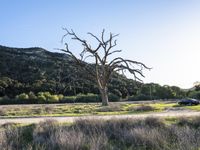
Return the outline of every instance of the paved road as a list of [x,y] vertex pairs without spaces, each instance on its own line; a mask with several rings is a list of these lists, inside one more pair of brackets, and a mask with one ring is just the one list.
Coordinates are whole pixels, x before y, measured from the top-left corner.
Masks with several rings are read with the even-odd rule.
[[26,123],[24,124],[37,123],[50,119],[56,120],[59,122],[73,122],[77,120],[78,119],[102,119],[106,120],[111,119],[120,119],[133,118],[131,119],[137,118],[154,117],[162,117],[160,118],[169,117],[181,117],[181,116],[185,117],[200,116],[200,112],[193,111],[187,110],[178,110],[174,111],[168,111],[155,113],[141,114],[122,115],[114,115],[96,116],[84,116],[78,117],[39,117],[21,118],[23,117],[17,118],[6,118],[0,117],[0,124],[4,124],[9,122],[16,123]]

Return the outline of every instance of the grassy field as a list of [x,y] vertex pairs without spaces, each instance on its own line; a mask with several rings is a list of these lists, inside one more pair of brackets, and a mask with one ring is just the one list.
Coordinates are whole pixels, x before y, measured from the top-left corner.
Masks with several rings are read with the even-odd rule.
[[157,118],[135,119],[134,120],[130,119],[108,120],[107,121],[103,120],[78,120],[72,124],[60,124],[52,120],[48,120],[44,122],[37,124],[27,125],[5,124],[1,126],[0,135],[0,146],[2,150],[45,150],[49,149],[54,150],[63,150],[67,149],[74,150],[140,150],[198,150],[200,147],[200,130],[199,132],[200,124],[200,117],[193,118],[167,118],[162,120]]
[[174,102],[148,102],[132,103],[128,103],[124,102],[126,103],[110,103],[110,106],[103,107],[100,103],[93,103],[85,104],[87,103],[77,104],[57,104],[25,105],[4,105],[0,106],[0,116],[9,117],[14,117],[21,116],[25,117],[36,116],[75,116],[94,115],[112,115],[129,114],[142,113],[157,112],[161,112],[166,110],[183,108],[184,109],[189,109],[197,111],[200,111],[200,105],[196,106],[181,106],[181,107]]

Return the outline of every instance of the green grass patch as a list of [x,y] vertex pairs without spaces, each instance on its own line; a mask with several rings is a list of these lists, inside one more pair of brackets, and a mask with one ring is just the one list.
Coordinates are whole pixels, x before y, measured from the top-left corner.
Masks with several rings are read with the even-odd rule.
[[153,107],[157,110],[158,110],[162,111],[168,108],[174,107],[178,104],[174,103],[153,103],[155,104],[151,104],[149,105]]
[[[101,103],[91,103],[85,104],[87,103],[77,104],[54,104],[32,105],[8,105],[0,106],[0,116],[9,117],[16,117],[20,116],[25,117],[29,117],[34,116],[32,117],[41,116],[74,116],[95,115],[110,115],[131,114],[142,113],[157,112],[161,112],[171,108],[177,107],[179,106],[175,103],[160,102],[158,103],[127,103],[112,103],[111,102],[109,106],[101,106]],[[196,106],[180,106],[187,109],[190,109],[200,111],[200,105]]]
[[197,105],[193,106],[182,106],[185,108],[197,111],[200,111],[200,105]]

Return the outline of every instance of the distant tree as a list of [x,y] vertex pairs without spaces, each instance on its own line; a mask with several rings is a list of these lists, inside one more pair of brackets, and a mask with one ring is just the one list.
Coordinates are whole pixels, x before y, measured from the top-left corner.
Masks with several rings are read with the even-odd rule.
[[66,33],[63,37],[63,41],[68,35],[73,40],[77,41],[78,42],[82,45],[83,49],[83,50],[80,51],[79,56],[77,55],[69,49],[68,43],[65,43],[65,49],[59,49],[62,51],[70,55],[80,68],[83,74],[88,74],[91,78],[95,80],[98,86],[98,88],[100,92],[102,101],[102,105],[108,105],[108,83],[110,79],[113,72],[123,73],[124,74],[125,69],[126,70],[132,74],[135,78],[137,80],[141,81],[141,79],[137,76],[139,75],[143,77],[144,77],[143,73],[142,72],[143,69],[151,69],[141,62],[133,61],[134,60],[125,59],[121,57],[115,57],[112,59],[107,58],[116,53],[123,51],[114,49],[116,47],[117,43],[116,37],[119,35],[110,33],[107,39],[105,37],[105,30],[103,30],[100,37],[98,37],[93,34],[89,32],[88,34],[95,39],[98,44],[94,49],[89,42],[84,39],[80,38],[73,30],[70,31],[65,28],[63,29],[67,32]]
[[23,92],[26,87],[21,83],[16,80],[10,79],[12,78],[4,77],[0,77],[0,97],[4,96],[15,97],[15,95],[20,94]]
[[196,91],[199,91],[200,89],[200,82],[199,81],[195,81],[197,82],[193,82],[195,83],[193,84],[195,88]]

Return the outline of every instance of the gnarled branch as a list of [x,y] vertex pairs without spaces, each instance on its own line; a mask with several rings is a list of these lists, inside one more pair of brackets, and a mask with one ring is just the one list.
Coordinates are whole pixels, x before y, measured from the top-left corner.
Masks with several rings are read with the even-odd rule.
[[[76,34],[73,30],[70,31],[65,28],[64,29],[67,33],[63,36],[62,41],[63,41],[66,36],[70,36],[73,40],[77,41],[83,46],[83,50],[81,51],[80,52],[80,58],[76,57],[73,52],[69,50],[68,44],[66,42],[66,49],[59,49],[62,51],[68,54],[75,60],[82,70],[88,73],[95,79],[100,91],[100,93],[104,93],[107,92],[107,86],[113,72],[120,72],[120,70],[123,74],[126,70],[132,74],[136,80],[141,81],[142,81],[137,75],[144,77],[143,73],[143,69],[151,69],[141,62],[131,60],[122,58],[123,57],[116,57],[112,60],[108,62],[108,56],[121,52],[123,50],[117,50],[113,48],[117,45],[117,41],[115,38],[120,34],[115,34],[109,33],[109,37],[106,41],[105,38],[105,32],[104,28],[103,30],[100,37],[97,36],[89,32],[88,31],[88,35],[89,35],[95,39],[98,43],[99,44],[95,47],[97,48],[92,48],[90,44],[85,40],[80,38]],[[89,63],[83,62],[88,58],[94,58],[93,62]]]

